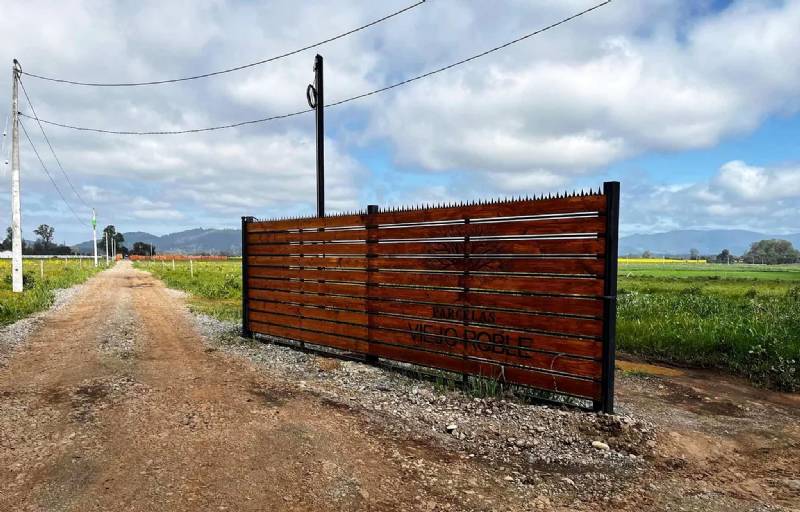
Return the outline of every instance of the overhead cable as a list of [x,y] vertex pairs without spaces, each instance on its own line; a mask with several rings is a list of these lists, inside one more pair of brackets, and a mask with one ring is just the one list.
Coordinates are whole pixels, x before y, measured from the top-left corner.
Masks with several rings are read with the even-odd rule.
[[75,195],[83,204],[87,208],[91,209],[91,207],[77,191],[55,152],[55,151],[37,115],[34,107],[22,80],[19,80],[19,84],[21,85],[24,95],[33,115],[33,117],[37,122],[44,138],[57,164],[64,176],[67,182]]
[[66,199],[55,181],[46,166],[29,135],[23,123],[20,121],[19,125],[22,127],[24,133],[43,169],[61,199],[75,217],[80,224],[88,226],[88,224],[80,218]]
[[22,74],[39,79],[54,82],[82,86],[105,87],[128,87],[156,85],[201,79],[233,72],[261,65],[294,55],[299,53],[340,39],[390,19],[425,3],[426,0],[421,0],[404,8],[348,31],[318,42],[310,44],[301,48],[251,63],[221,70],[202,74],[178,78],[139,82],[113,82],[109,83],[99,82],[85,82],[44,76],[23,71]]
[[[587,9],[579,12],[554,23],[505,43],[469,57],[439,68],[390,85],[341,100],[325,104],[325,107],[333,107],[380,93],[420,80],[464,64],[498,51],[559,26],[611,3],[611,0],[607,0]],[[292,117],[311,112],[314,109],[305,109],[295,112],[217,126],[179,130],[140,131],[103,129],[78,126],[41,119],[39,121],[46,124],[81,131],[86,131],[100,133],[126,135],[172,135],[213,131],[272,121]],[[21,116],[30,117],[21,112]]]

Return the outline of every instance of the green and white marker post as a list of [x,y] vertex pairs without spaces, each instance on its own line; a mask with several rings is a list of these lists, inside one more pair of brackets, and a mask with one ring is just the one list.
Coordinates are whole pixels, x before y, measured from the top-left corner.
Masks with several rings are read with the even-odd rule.
[[94,265],[96,268],[98,265],[97,245],[96,232],[96,215],[94,207],[92,210],[92,223],[93,233]]

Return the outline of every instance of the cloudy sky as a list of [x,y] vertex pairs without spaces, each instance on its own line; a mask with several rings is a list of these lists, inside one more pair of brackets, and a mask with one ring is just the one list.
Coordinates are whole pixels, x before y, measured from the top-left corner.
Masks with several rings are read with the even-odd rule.
[[[800,231],[800,1],[619,0],[572,22],[465,65],[391,91],[326,110],[326,162],[328,210],[362,209],[366,204],[401,205],[597,187],[608,178],[622,181],[622,234],[689,228],[745,228],[780,234]],[[326,100],[330,102],[372,90],[482,52],[593,5],[597,0],[431,0],[383,23],[321,47],[254,68],[202,80],[139,88],[94,88],[23,79],[39,117],[63,123],[116,130],[176,130],[230,123],[302,110],[316,51],[325,56]],[[216,0],[120,2],[8,2],[0,19],[0,61],[8,64],[7,96],[10,100],[10,66],[15,56],[27,72],[74,80],[111,82],[165,79],[213,71],[271,57],[341,33],[411,4],[416,0],[363,0],[240,2]],[[218,132],[167,136],[104,135],[45,126],[52,144],[80,195],[98,210],[98,223],[161,234],[196,227],[237,227],[242,214],[266,217],[314,213],[314,115],[305,115]],[[24,137],[21,144],[24,235],[29,239],[39,222],[55,225],[58,241],[76,242],[90,237],[58,197]],[[33,121],[23,121],[64,195],[82,218],[90,215],[66,183]],[[9,166],[3,166],[0,212],[9,212]],[[20,110],[31,113],[23,98]]]

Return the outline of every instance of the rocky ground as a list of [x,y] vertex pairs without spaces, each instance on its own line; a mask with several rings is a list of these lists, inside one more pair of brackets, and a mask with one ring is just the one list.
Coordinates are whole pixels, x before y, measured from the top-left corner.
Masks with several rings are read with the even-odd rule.
[[67,300],[25,328],[12,327],[0,336],[8,360],[0,370],[0,510],[698,510],[797,510],[800,505],[800,401],[798,397],[755,390],[743,383],[713,375],[640,366],[618,373],[618,416],[592,414],[567,406],[542,405],[512,394],[492,394],[480,389],[455,389],[444,380],[403,367],[387,368],[237,337],[238,326],[189,313],[179,292],[168,290],[150,276],[123,263],[91,280]]

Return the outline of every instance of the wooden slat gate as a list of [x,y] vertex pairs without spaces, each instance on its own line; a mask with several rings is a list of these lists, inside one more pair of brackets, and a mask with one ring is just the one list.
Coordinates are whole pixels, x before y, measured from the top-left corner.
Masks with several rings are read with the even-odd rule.
[[597,411],[613,412],[619,182],[607,182],[601,192],[455,206],[383,211],[373,206],[361,214],[257,222],[251,217],[242,218],[243,282],[243,334],[258,333],[380,357],[485,377],[592,400]]

